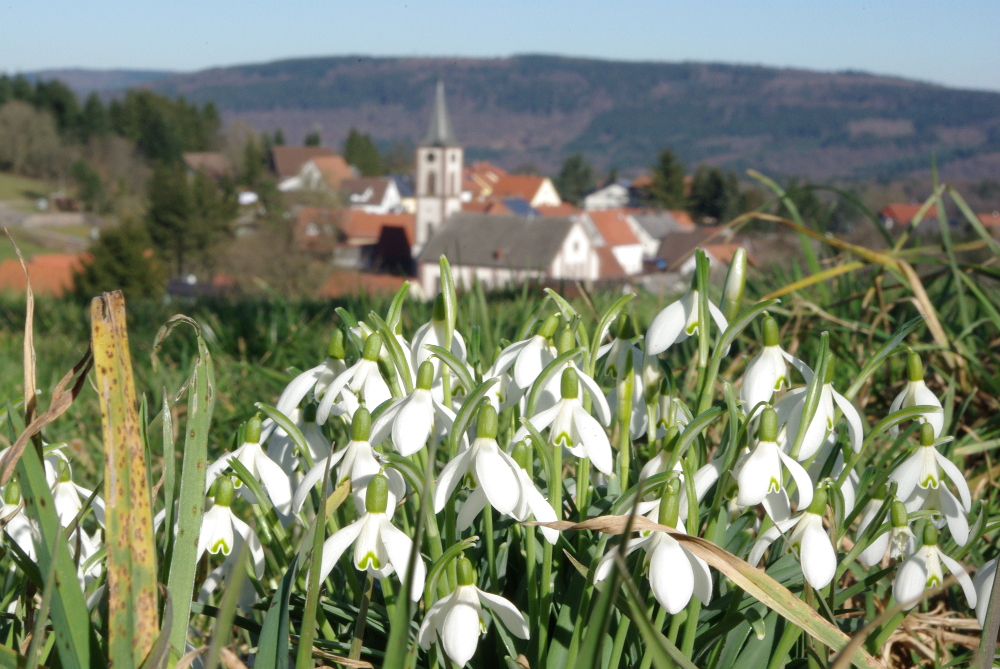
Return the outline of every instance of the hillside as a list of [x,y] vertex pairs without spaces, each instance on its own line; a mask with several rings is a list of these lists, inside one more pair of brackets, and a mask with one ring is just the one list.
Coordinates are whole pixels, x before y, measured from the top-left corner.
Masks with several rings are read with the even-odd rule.
[[302,59],[214,69],[159,78],[149,83],[154,89],[198,101],[214,100],[227,118],[240,118],[263,129],[282,128],[290,141],[297,141],[318,125],[327,144],[339,144],[353,125],[383,144],[418,140],[425,128],[434,83],[440,76],[446,83],[453,125],[473,158],[488,158],[509,167],[528,162],[552,171],[569,152],[582,151],[602,170],[615,165],[623,173],[649,165],[660,148],[671,145],[687,163],[708,162],[741,169],[752,167],[776,174],[813,178],[895,176],[927,168],[932,150],[948,178],[980,178],[1000,174],[1000,93],[961,90],[863,73],[827,73],[753,66],[695,63],[620,62],[545,56],[520,56],[502,59],[444,59],[341,57]]

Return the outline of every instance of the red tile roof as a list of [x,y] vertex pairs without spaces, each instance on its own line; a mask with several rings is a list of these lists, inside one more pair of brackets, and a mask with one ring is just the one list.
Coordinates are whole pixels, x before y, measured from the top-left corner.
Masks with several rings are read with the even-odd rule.
[[611,246],[603,246],[595,249],[598,256],[599,264],[599,269],[598,278],[603,281],[626,279],[628,276],[614,255]]
[[400,276],[385,274],[376,274],[345,270],[332,272],[325,281],[319,292],[320,297],[336,298],[359,295],[394,295],[403,284],[406,279]]
[[640,243],[627,221],[627,215],[623,210],[617,209],[590,211],[588,215],[594,223],[598,231],[610,247],[638,244]]
[[671,215],[683,228],[694,231],[696,225],[688,212],[684,210],[668,210]]
[[[879,214],[885,219],[892,219],[896,224],[905,225],[910,223],[923,205],[921,204],[905,204],[895,203],[887,205],[880,210]],[[932,205],[924,215],[923,220],[927,220],[938,216],[936,206]]]
[[500,178],[492,188],[492,196],[502,198],[519,197],[530,203],[533,200],[545,181],[546,177],[534,175],[505,175]]
[[[37,254],[26,263],[33,291],[37,295],[62,296],[72,288],[74,273],[81,271],[85,263],[90,262],[92,257],[88,252],[79,254]],[[20,292],[24,292],[26,288],[25,276],[19,261],[15,259],[9,259],[0,264],[0,289]]]
[[354,178],[354,172],[341,155],[323,155],[311,159],[318,169],[329,186],[334,190],[339,190],[343,181]]
[[320,157],[337,155],[331,149],[323,147],[276,146],[272,148],[272,160],[273,166],[279,178],[286,179],[298,175],[303,164],[309,160]]
[[511,213],[505,204],[500,200],[490,198],[483,200],[474,200],[470,202],[466,202],[462,204],[462,211],[481,213],[485,213],[497,215],[505,215]]
[[651,176],[647,175],[643,175],[636,178],[631,181],[630,186],[631,188],[640,189],[647,188],[652,186],[653,181]]
[[350,209],[341,211],[340,226],[347,238],[348,243],[357,245],[376,243],[380,236],[383,227],[398,227],[404,230],[408,242],[413,245],[415,237],[415,216],[411,214],[373,214],[358,210]]
[[991,213],[983,213],[977,214],[978,221],[987,227],[1000,227],[1000,211],[994,211]]
[[747,253],[747,260],[750,265],[756,266],[756,259],[749,249],[742,244],[736,243],[711,243],[702,245],[701,248],[704,250],[718,261],[726,265],[730,264],[735,253],[741,247],[745,249]]

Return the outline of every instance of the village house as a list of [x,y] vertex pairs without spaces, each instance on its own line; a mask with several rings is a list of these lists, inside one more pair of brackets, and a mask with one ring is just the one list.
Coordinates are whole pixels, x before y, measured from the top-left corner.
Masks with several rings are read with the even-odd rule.
[[[271,153],[271,164],[278,180],[278,189],[283,192],[288,192],[322,187],[326,180],[319,165],[313,164],[303,176],[303,168],[307,162],[322,158],[338,158],[343,161],[333,150],[323,147],[288,146],[272,146]],[[325,167],[329,164],[322,163]]]
[[603,187],[592,192],[583,198],[583,209],[590,211],[625,208],[629,205],[631,198],[629,189],[626,183],[616,182]]
[[630,214],[629,221],[635,223],[633,230],[642,245],[644,259],[653,260],[657,257],[663,240],[670,233],[691,233],[696,229],[696,225],[686,211],[680,210],[648,210]]
[[402,198],[395,180],[389,177],[360,177],[341,180],[339,191],[344,199],[344,204],[350,208],[359,210],[372,214],[379,214],[398,213],[402,211]]
[[603,240],[604,245],[610,249],[615,259],[626,276],[630,276],[641,273],[643,269],[643,246],[634,231],[635,223],[630,220],[631,216],[626,210],[618,209],[588,211],[580,215],[590,220]]
[[417,257],[417,275],[424,295],[430,298],[440,291],[439,257],[444,254],[449,260],[457,283],[468,288],[472,286],[475,276],[485,289],[496,289],[533,279],[550,280],[579,280],[592,283],[600,278],[599,258],[595,246],[580,221],[567,218],[554,218],[507,216],[461,212],[450,217],[430,239]]
[[[897,227],[902,227],[910,225],[923,205],[921,204],[915,204],[893,203],[885,206],[879,212],[879,217],[886,229],[891,230]],[[930,221],[937,225],[937,217],[938,215],[936,206],[932,205],[924,214],[922,221]]]
[[214,180],[233,177],[234,171],[230,160],[220,152],[187,152],[182,155],[182,160],[189,174],[201,173]]

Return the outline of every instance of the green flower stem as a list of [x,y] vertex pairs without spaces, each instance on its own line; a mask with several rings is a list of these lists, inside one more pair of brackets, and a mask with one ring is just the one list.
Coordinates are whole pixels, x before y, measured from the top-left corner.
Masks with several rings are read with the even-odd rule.
[[780,669],[786,665],[785,660],[791,650],[798,639],[802,632],[801,628],[787,621],[786,621],[784,629],[780,638],[771,656],[767,669]]
[[[662,630],[664,625],[667,613],[663,607],[659,607],[655,617],[653,625],[656,630]],[[638,669],[649,669],[653,659],[653,655],[647,652],[643,654],[643,657]]]
[[349,658],[353,660],[358,660],[360,659],[369,606],[373,589],[374,577],[368,573],[365,588],[363,592],[359,609],[357,620],[349,654]]
[[[576,504],[579,518],[582,522],[586,517],[586,511],[589,506],[590,488],[590,458],[578,458],[576,473]],[[580,537],[585,537],[585,533],[579,533]]]
[[498,575],[496,565],[496,558],[494,540],[493,515],[493,508],[488,503],[484,511],[484,531],[486,543],[488,570],[490,585],[490,592],[499,592],[498,581]]
[[687,657],[691,657],[693,653],[697,630],[698,625],[698,621],[702,606],[701,602],[694,597],[692,597],[686,610],[687,616],[681,648],[682,653]]
[[519,532],[523,544],[525,548],[526,566],[526,581],[528,585],[528,606],[530,629],[537,630],[543,626],[539,616],[539,593],[537,589],[536,573],[537,569],[535,547],[535,531],[533,526],[515,526],[514,529]]
[[[629,474],[631,443],[631,432],[630,428],[635,377],[635,369],[630,369],[624,379],[618,399],[619,442],[618,447],[618,475],[622,491],[629,488]],[[627,358],[631,361],[631,354]],[[585,510],[581,508],[581,515]],[[631,368],[631,363],[626,366]]]
[[680,628],[686,618],[686,610],[671,617],[671,622],[668,634],[668,638],[670,642],[676,644],[676,640],[680,630]]
[[616,631],[610,656],[610,660],[607,665],[609,667],[619,667],[624,646],[630,626],[630,619],[622,614],[619,618],[619,623]]
[[380,585],[382,590],[384,603],[386,610],[388,619],[391,621],[395,615],[396,603],[395,590],[390,578],[380,578]]

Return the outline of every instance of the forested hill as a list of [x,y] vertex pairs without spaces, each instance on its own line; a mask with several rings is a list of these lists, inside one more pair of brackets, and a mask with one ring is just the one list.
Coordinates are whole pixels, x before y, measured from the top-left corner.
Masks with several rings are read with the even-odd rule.
[[986,176],[1000,173],[1000,93],[969,91],[862,73],[828,73],[750,66],[696,63],[621,62],[546,56],[521,56],[502,59],[444,59],[341,57],[302,59],[215,69],[166,77],[150,83],[153,89],[199,101],[213,100],[227,118],[239,117],[265,130],[280,127],[292,142],[318,126],[326,144],[339,145],[352,125],[382,144],[419,140],[425,130],[435,80],[444,79],[455,131],[472,156],[494,160],[510,168],[529,162],[550,171],[569,153],[583,151],[599,168],[617,167],[621,173],[651,164],[658,149],[671,145],[688,164],[703,161],[739,168],[752,167],[776,174],[824,178],[839,176],[895,176],[928,167],[932,150],[950,178]]

